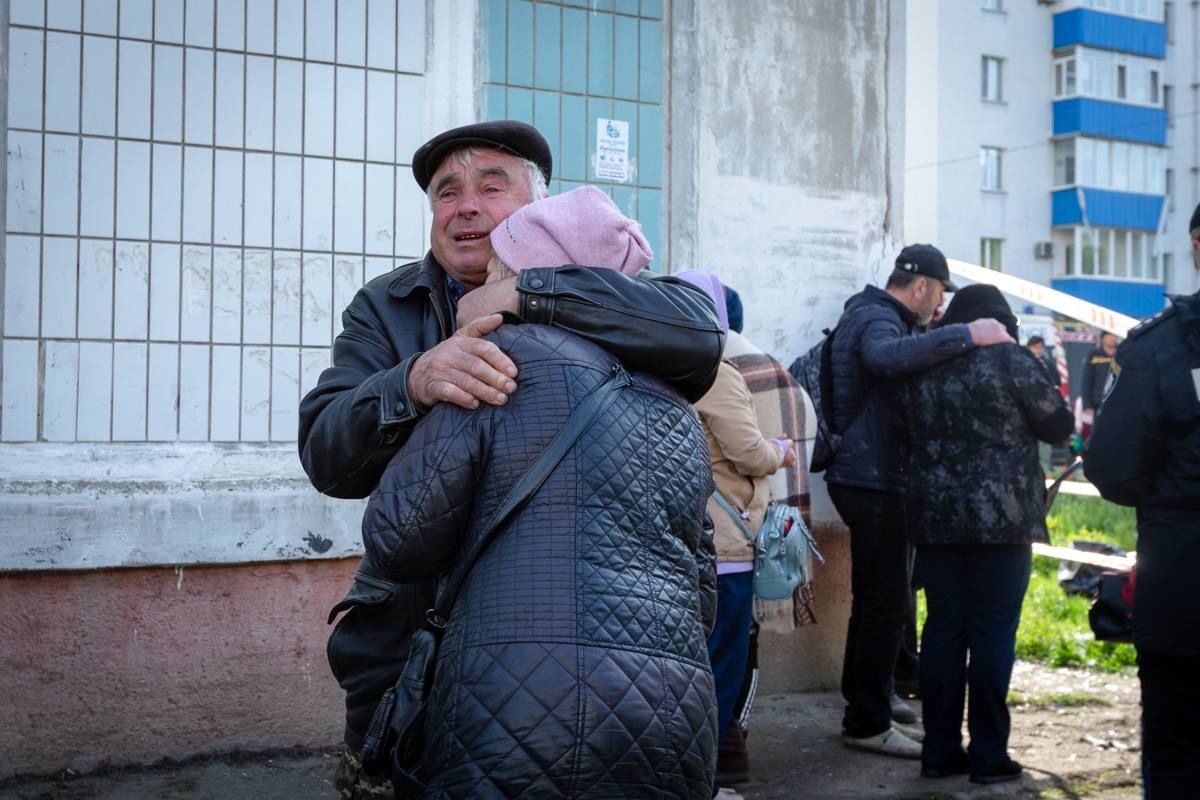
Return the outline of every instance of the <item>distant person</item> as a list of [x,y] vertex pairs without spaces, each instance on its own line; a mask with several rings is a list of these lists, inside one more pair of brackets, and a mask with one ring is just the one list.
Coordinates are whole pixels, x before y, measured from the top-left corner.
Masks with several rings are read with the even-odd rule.
[[[1200,583],[1195,576],[1200,560],[1200,292],[1172,298],[1170,306],[1131,330],[1112,361],[1110,385],[1084,456],[1087,476],[1107,500],[1137,508],[1138,539],[1133,621],[1142,693],[1142,755],[1144,796],[1149,800],[1172,800],[1196,797],[1200,786]],[[1191,219],[1190,232],[1194,261],[1200,271],[1200,210],[1198,206]]]
[[832,342],[832,413],[834,429],[844,433],[841,444],[825,476],[834,505],[850,530],[852,600],[842,678],[842,692],[847,704],[843,722],[843,743],[848,747],[900,757],[920,758],[919,729],[909,728],[911,736],[893,725],[893,675],[905,622],[911,612],[910,550],[904,503],[910,477],[899,430],[904,421],[895,404],[895,382],[970,351],[972,347],[1013,342],[1012,336],[995,319],[980,319],[967,324],[946,325],[921,335],[916,328],[930,325],[947,291],[955,291],[945,257],[935,246],[918,244],[902,249],[884,290],[870,284],[847,301]]
[[[816,425],[806,410],[812,407],[805,393],[784,365],[742,334],[744,318],[743,302],[737,292],[724,285],[724,296],[729,325],[724,355],[740,372],[749,390],[760,430],[768,437],[786,437],[796,442],[796,463],[779,470],[768,478],[770,500],[798,508],[807,525],[809,518],[808,464],[805,447],[806,425]],[[784,601],[755,601],[745,673],[730,722],[720,736],[717,765],[717,781],[722,784],[742,783],[750,779],[749,755],[746,742],[758,678],[757,643],[761,629],[779,633],[792,631],[798,625],[815,622],[812,606],[812,588],[808,585]]]
[[[796,443],[784,436],[767,438],[758,425],[753,399],[744,377],[726,355],[722,360],[713,387],[694,404],[705,432],[715,487],[731,509],[727,510],[715,497],[708,501],[708,512],[713,521],[717,556],[717,620],[707,644],[716,688],[719,736],[730,726],[747,667],[754,602],[753,585],[754,547],[743,528],[753,534],[762,525],[770,497],[768,477],[782,468],[796,465]],[[728,330],[728,318],[723,286],[713,273],[689,270],[675,276],[704,290],[715,303],[720,321]]]
[[1043,337],[1038,335],[1034,335],[1029,338],[1026,344],[1027,349],[1037,357],[1039,361],[1046,370],[1049,378],[1057,390],[1061,385],[1061,377],[1054,361],[1046,351],[1045,341]]
[[1089,437],[1094,421],[1094,415],[1101,405],[1110,367],[1118,344],[1116,335],[1108,332],[1101,332],[1098,346],[1089,353],[1085,362],[1080,393],[1082,433],[1085,438]]
[[[934,367],[903,383],[898,394],[909,442],[907,523],[917,549],[916,572],[925,590],[928,612],[921,639],[920,678],[925,734],[922,755],[922,775],[935,778],[968,773],[973,782],[987,784],[1020,778],[1022,767],[1008,756],[1010,721],[1006,703],[1021,607],[1030,574],[1032,541],[1048,541],[1044,506],[1045,486],[1036,442],[1060,441],[1069,435],[1074,420],[1036,355],[1014,344],[978,349]],[[1015,340],[1018,322],[997,288],[977,283],[956,293],[940,323],[945,327],[985,319],[998,319]],[[962,736],[964,700],[969,695],[970,746],[964,750]]]

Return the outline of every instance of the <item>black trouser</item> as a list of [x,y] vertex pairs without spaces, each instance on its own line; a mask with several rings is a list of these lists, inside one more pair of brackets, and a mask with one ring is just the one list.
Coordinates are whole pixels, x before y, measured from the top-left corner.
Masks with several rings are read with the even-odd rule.
[[1007,745],[1011,724],[1006,702],[1013,664],[1015,641],[1023,598],[1030,578],[1031,545],[977,544],[949,544],[917,547],[916,573],[925,589],[928,613],[921,639],[920,678],[925,736],[921,760],[931,766],[947,765],[962,758],[962,725],[965,698],[969,696],[968,721],[970,740],[969,752],[972,771],[985,772],[1002,764],[1008,758]]
[[898,494],[832,485],[828,488],[834,505],[851,532],[851,580],[852,600],[842,678],[842,693],[848,705],[842,723],[845,735],[857,738],[871,737],[887,731],[891,725],[890,698],[893,674],[905,622],[910,610],[909,553],[904,496]]
[[1146,800],[1172,800],[1195,797],[1200,786],[1200,656],[1175,655],[1138,650],[1139,676],[1142,689],[1143,785]]

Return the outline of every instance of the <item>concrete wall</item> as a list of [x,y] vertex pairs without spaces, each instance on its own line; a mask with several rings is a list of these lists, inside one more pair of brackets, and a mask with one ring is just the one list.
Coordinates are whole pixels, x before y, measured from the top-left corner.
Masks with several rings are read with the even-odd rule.
[[[671,163],[668,212],[670,269],[711,269],[742,294],[748,338],[787,363],[819,340],[821,329],[835,323],[845,299],[869,282],[882,282],[899,247],[904,154],[904,3],[879,0],[802,4],[780,0],[741,5],[709,0],[675,0],[670,13],[669,154]],[[762,691],[837,686],[849,603],[849,547],[820,477],[813,476],[813,525],[828,563],[817,572],[818,625],[787,635],[764,635],[761,641]]]
[[0,670],[5,675],[0,694],[0,780],[18,774],[127,764],[237,750],[263,750],[293,746],[332,747],[341,741],[343,697],[325,662],[326,612],[345,592],[358,559],[327,561],[302,561],[217,568],[191,567],[0,575]]

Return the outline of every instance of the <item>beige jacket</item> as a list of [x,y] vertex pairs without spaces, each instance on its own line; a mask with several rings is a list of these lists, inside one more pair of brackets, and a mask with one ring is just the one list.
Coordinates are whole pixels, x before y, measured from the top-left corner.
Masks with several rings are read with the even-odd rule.
[[[749,514],[745,522],[750,531],[757,531],[762,522],[770,495],[767,477],[782,466],[783,452],[777,444],[764,438],[757,421],[752,396],[742,375],[730,361],[722,359],[714,385],[695,405],[702,422],[710,452],[714,481],[717,488],[735,509]],[[753,561],[753,546],[742,531],[724,510],[710,497],[708,511],[714,521],[716,546],[719,562]]]

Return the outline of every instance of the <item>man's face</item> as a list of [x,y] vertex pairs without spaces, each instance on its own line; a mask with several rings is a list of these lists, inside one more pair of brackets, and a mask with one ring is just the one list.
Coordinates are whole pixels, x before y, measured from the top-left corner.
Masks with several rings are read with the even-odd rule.
[[531,201],[526,173],[521,159],[498,150],[479,150],[467,166],[462,164],[454,154],[446,157],[430,181],[433,215],[430,239],[433,254],[449,275],[470,289],[485,283],[488,262],[492,255],[489,235],[496,225],[516,210]]
[[1101,346],[1103,350],[1107,355],[1111,356],[1115,354],[1117,347],[1117,339],[1115,335],[1110,333],[1104,333],[1101,338]]
[[1039,342],[1028,345],[1028,349],[1036,356],[1041,359],[1044,355],[1044,343]]
[[915,295],[916,307],[912,309],[918,318],[918,323],[923,327],[928,326],[932,320],[937,310],[942,304],[945,293],[945,286],[941,281],[931,278],[923,277],[917,279]]

